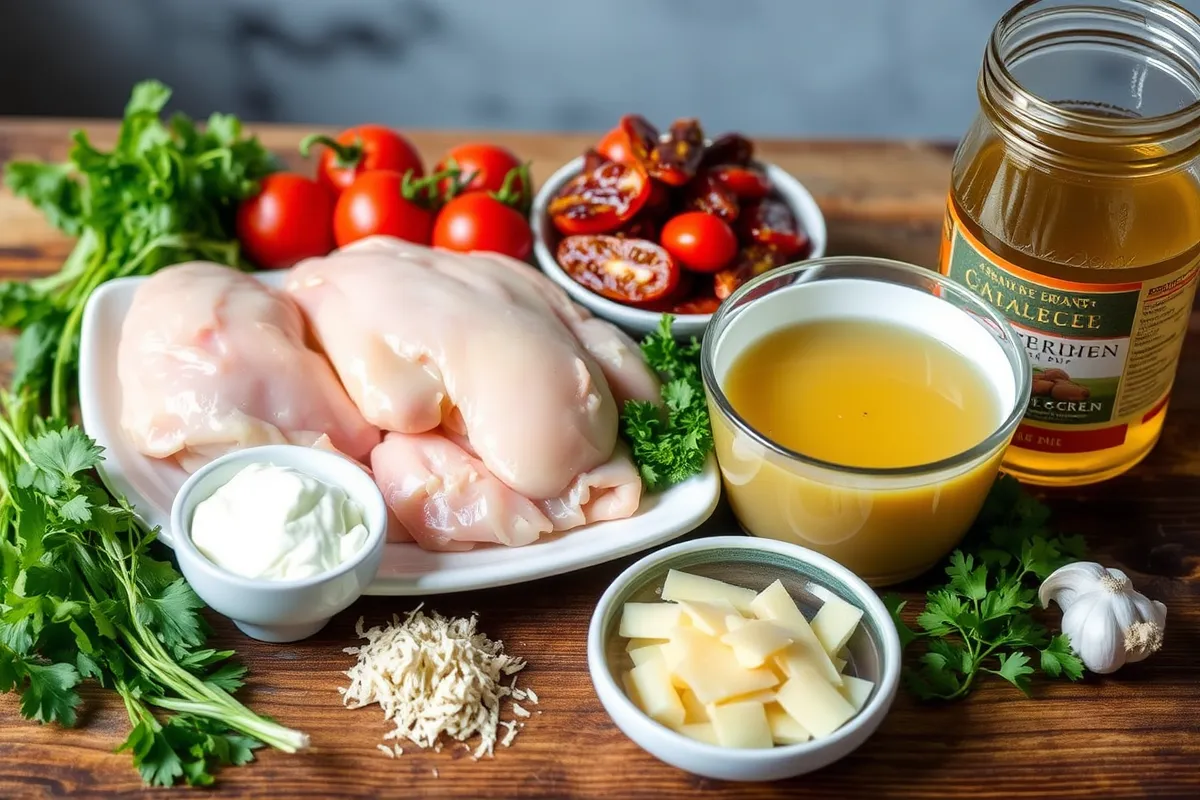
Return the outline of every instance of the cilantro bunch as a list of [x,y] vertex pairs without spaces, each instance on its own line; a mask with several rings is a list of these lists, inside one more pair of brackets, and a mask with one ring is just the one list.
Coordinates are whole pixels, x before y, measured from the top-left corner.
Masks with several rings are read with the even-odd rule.
[[1084,668],[1063,634],[1053,635],[1033,617],[1038,583],[1063,564],[1085,557],[1083,538],[1056,536],[1046,527],[1050,511],[1010,477],[1002,476],[994,486],[966,544],[969,551],[955,550],[945,571],[948,583],[928,592],[914,630],[899,616],[907,604],[895,594],[884,597],[906,650],[919,653],[914,662],[906,665],[904,680],[909,690],[920,699],[951,701],[967,696],[980,672],[998,675],[1028,695],[1034,670],[1030,653],[1037,655],[1037,669],[1051,678],[1081,679]]
[[172,565],[151,555],[157,532],[146,529],[125,499],[111,495],[92,475],[102,452],[78,427],[68,427],[83,310],[92,291],[109,279],[148,273],[193,258],[241,266],[234,228],[237,203],[256,190],[256,180],[273,169],[273,160],[256,139],[244,137],[237,118],[214,114],[203,129],[182,115],[165,124],[159,116],[171,92],[151,80],[135,87],[113,150],[99,151],[82,132],[74,133],[68,164],[12,162],[5,169],[5,184],[39,208],[54,225],[79,239],[59,273],[32,282],[0,282],[0,327],[19,328],[12,386],[0,394],[0,691],[18,691],[23,717],[70,726],[78,722],[79,684],[88,679],[120,695],[132,728],[123,745],[147,783],[207,785],[219,767],[246,763],[263,743],[291,753],[307,745],[307,737],[254,714],[233,698],[245,670],[229,661],[232,652],[205,647],[209,629],[199,611],[203,604]]
[[701,472],[713,447],[711,425],[700,370],[700,344],[693,336],[687,344],[679,344],[672,335],[673,316],[663,315],[657,332],[647,336],[640,345],[647,364],[664,380],[661,390],[662,405],[646,401],[627,401],[621,415],[622,430],[631,447],[634,461],[648,490],[657,491],[685,480]]

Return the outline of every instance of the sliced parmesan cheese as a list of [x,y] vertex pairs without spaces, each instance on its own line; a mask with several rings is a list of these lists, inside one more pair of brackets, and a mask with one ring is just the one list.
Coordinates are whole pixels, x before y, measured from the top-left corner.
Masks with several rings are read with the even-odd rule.
[[782,708],[816,738],[826,737],[855,715],[856,710],[835,688],[825,681],[809,665],[802,665],[792,677],[777,691],[777,700]]
[[812,738],[810,733],[777,703],[771,703],[765,706],[765,711],[773,739],[776,744],[783,745],[796,744],[805,742]]
[[725,704],[737,702],[745,702],[749,701],[758,702],[765,704],[774,702],[776,698],[776,691],[773,687],[772,689],[765,689],[731,697],[721,702],[720,704]]
[[681,623],[682,610],[678,605],[663,603],[631,603],[624,604],[619,631],[620,636],[630,638],[641,638],[662,639],[669,638],[670,631]]
[[[479,740],[472,757],[494,754],[503,698],[513,695],[516,674],[526,667],[524,660],[504,653],[502,642],[493,641],[477,631],[477,617],[448,619],[436,613],[424,614],[419,606],[401,621],[396,615],[388,626],[365,629],[361,617],[355,627],[359,637],[368,640],[365,645],[344,649],[349,654],[357,656],[357,663],[346,673],[351,685],[340,689],[345,707],[358,708],[377,703],[395,727],[384,739],[406,739],[423,748],[439,746],[443,735],[462,742],[478,735]],[[514,705],[513,712],[519,716],[528,716],[528,712]],[[404,751],[394,747],[395,756]]]
[[845,646],[856,629],[863,615],[863,611],[838,597],[833,596],[826,600],[813,619],[811,627],[827,654],[834,656]]
[[627,653],[634,650],[649,646],[658,645],[665,643],[666,639],[658,639],[638,638],[629,638],[626,648]]
[[632,669],[630,674],[641,701],[640,707],[647,715],[664,725],[674,728],[684,724],[685,711],[664,662],[660,659],[652,659]]
[[773,746],[773,738],[762,703],[752,702],[742,702],[711,707],[710,711],[711,723],[719,744],[726,747],[737,748],[769,748]]
[[730,615],[736,615],[736,611],[730,603],[722,598],[712,602],[691,600],[679,601],[679,605],[694,627],[711,636],[720,636],[727,631],[726,617]]
[[679,647],[680,652],[678,661],[672,668],[674,673],[692,690],[700,701],[706,704],[721,701],[735,696],[773,687],[778,684],[778,678],[768,669],[746,669],[740,665],[730,649],[718,640],[695,632],[696,636],[688,636],[673,640],[663,648]]
[[721,641],[732,648],[735,656],[740,664],[747,668],[761,667],[769,657],[791,645],[793,641],[787,630],[771,622],[760,620],[747,622],[736,630],[730,631],[721,636]]
[[684,724],[677,729],[678,732],[695,740],[708,744],[715,745],[719,744],[713,725],[707,722],[690,724]]
[[722,599],[730,603],[734,608],[743,613],[748,612],[755,595],[754,591],[709,578],[669,569],[661,594],[663,600],[680,601],[697,601],[714,602]]
[[874,683],[870,681],[851,676],[845,676],[843,685],[839,690],[843,697],[847,699],[854,708],[856,712],[862,709],[870,697],[874,688]]
[[826,680],[836,686],[841,686],[842,679],[808,622],[780,581],[778,579],[755,597],[751,604],[753,613],[760,619],[774,622],[787,631],[794,641],[781,657],[783,670],[789,675],[793,674],[787,664],[798,659],[806,660]]
[[[729,747],[754,748],[798,743],[830,735],[863,708],[874,690],[873,683],[842,673],[850,667],[846,644],[860,625],[862,612],[820,586],[825,605],[810,624],[780,580],[758,593],[707,578],[671,570],[661,593],[666,602],[625,604],[620,629],[629,641],[626,647],[634,670],[620,674],[627,695],[650,717],[690,738]],[[537,699],[535,694],[514,686],[514,700]],[[514,702],[514,713],[521,718],[530,714]]]
[[644,708],[644,704],[629,671],[625,671],[621,675],[622,686],[626,694],[633,703],[640,708]]
[[679,691],[680,698],[685,710],[685,724],[692,724],[710,721],[706,706],[702,703],[699,700],[691,690],[685,688]]
[[658,645],[653,645],[648,647],[640,648],[636,650],[630,651],[629,655],[635,666],[639,666],[649,660],[654,659],[663,660],[663,655],[662,646]]

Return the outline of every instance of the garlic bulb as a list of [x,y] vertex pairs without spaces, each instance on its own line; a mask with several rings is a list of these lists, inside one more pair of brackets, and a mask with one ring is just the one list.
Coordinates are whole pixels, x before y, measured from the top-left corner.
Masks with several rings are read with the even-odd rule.
[[1121,570],[1103,567],[1095,562],[1075,562],[1062,567],[1050,575],[1040,587],[1039,598],[1044,608],[1053,600],[1063,609],[1062,630],[1089,671],[1102,674],[1114,672],[1125,664],[1141,661],[1161,647],[1167,609],[1163,603],[1149,600],[1134,589],[1129,579]]

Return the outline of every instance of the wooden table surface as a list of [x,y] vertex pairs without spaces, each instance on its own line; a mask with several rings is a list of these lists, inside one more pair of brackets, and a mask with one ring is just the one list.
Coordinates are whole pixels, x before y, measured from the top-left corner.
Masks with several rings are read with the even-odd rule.
[[[1200,314],[1194,314],[1162,442],[1139,468],[1100,487],[1047,493],[1060,528],[1085,534],[1101,562],[1126,569],[1139,589],[1170,607],[1165,647],[1151,659],[1108,678],[1090,677],[1080,684],[1038,683],[1033,701],[998,680],[986,680],[968,701],[946,707],[922,707],[902,694],[879,731],[857,753],[813,775],[773,784],[733,784],[702,779],[666,766],[642,751],[615,728],[594,694],[586,667],[585,636],[591,610],[605,587],[633,558],[559,577],[497,590],[424,598],[366,598],[338,617],[319,636],[295,645],[252,643],[214,614],[218,645],[235,648],[252,671],[242,699],[258,711],[311,734],[313,750],[301,756],[262,751],[257,763],[221,773],[214,796],[341,797],[518,797],[895,798],[1200,797]],[[453,748],[388,760],[375,747],[388,727],[377,708],[345,711],[336,690],[353,659],[341,650],[354,642],[353,626],[359,615],[376,624],[423,601],[445,615],[482,611],[482,629],[530,662],[523,679],[542,700],[513,746],[477,763]],[[770,142],[760,152],[807,183],[828,218],[831,254],[868,254],[934,264],[952,148],[918,143]],[[0,696],[0,797],[136,797],[144,793],[127,755],[111,753],[128,732],[126,716],[110,694],[90,691],[77,730],[21,721],[13,696]],[[0,275],[26,276],[55,271],[71,247],[22,202],[0,193]],[[0,162],[15,157],[61,158],[66,151],[67,121],[0,121]],[[534,177],[542,178],[587,146],[591,137],[513,134],[488,137],[533,160]],[[411,137],[429,157],[476,134],[427,133]],[[270,146],[290,153],[302,130],[265,126],[258,131]],[[727,512],[720,512],[694,536],[732,531]],[[85,125],[100,142],[110,141],[114,126],[98,122]],[[931,578],[907,586],[916,598]]]

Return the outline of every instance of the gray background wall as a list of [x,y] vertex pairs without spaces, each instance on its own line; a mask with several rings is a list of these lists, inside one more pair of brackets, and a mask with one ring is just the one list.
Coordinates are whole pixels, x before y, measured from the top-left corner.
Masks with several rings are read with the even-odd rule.
[[[638,110],[663,123],[675,116],[696,115],[713,128],[742,130],[759,135],[958,138],[975,111],[974,85],[986,38],[1009,0],[3,0],[0,27],[0,114],[116,116],[135,80],[156,76],[176,89],[176,107],[197,115],[223,109],[253,120],[339,124],[373,120],[410,127],[593,130],[609,128],[622,113]],[[1200,0],[1184,0],[1189,9],[1200,12]]]

